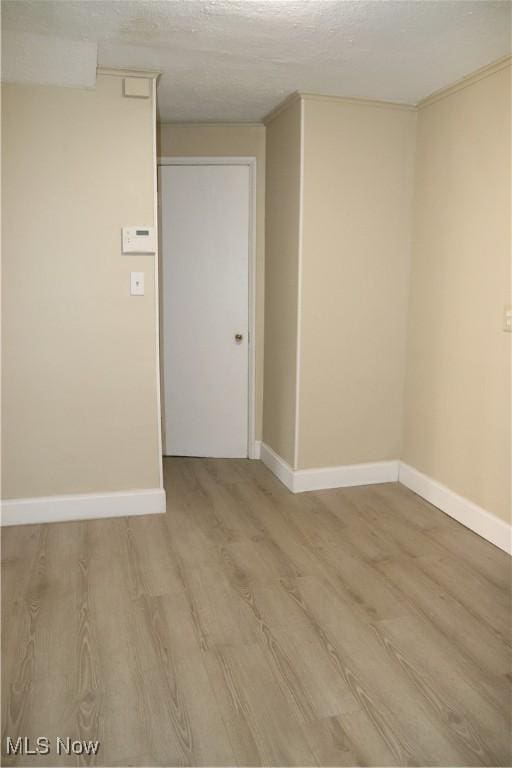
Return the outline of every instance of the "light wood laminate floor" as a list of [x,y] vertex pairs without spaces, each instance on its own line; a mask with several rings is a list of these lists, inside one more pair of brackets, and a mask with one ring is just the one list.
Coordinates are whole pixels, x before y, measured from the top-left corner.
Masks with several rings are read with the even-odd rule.
[[164,462],[169,511],[165,515],[18,527],[3,530],[2,553],[3,589],[2,752],[8,736],[97,739],[102,743],[96,757],[4,757],[3,765],[62,765],[93,764],[102,766],[247,765],[287,766],[334,765],[510,766],[511,762],[510,558],[396,483],[292,495],[258,461],[169,459]]

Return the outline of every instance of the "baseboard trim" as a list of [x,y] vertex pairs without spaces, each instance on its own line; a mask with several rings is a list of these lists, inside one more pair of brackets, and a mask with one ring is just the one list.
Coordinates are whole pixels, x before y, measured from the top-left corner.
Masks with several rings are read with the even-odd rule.
[[290,491],[295,492],[293,486],[294,472],[288,463],[268,446],[268,445],[263,442],[261,444],[260,458],[265,465]]
[[374,484],[390,482],[396,482],[398,478],[399,460],[387,461],[373,462],[313,469],[295,470],[294,485],[296,492]]
[[399,482],[439,509],[488,541],[506,552],[512,555],[512,526],[488,511],[456,493],[439,482],[403,462],[400,462],[399,471]]
[[333,488],[355,486],[398,481],[399,460],[366,463],[311,469],[293,470],[289,464],[264,443],[261,445],[261,461],[294,493]]
[[2,526],[56,522],[164,513],[166,509],[166,499],[165,490],[159,488],[99,494],[83,494],[2,500],[0,522]]
[[261,457],[261,447],[262,445],[261,440],[255,440],[253,444],[252,455],[248,455],[250,459],[260,459]]

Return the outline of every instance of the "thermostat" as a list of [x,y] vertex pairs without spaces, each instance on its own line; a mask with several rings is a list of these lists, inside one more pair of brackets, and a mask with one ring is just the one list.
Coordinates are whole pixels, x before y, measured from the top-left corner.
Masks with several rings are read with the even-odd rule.
[[131,253],[144,254],[153,254],[156,252],[155,233],[154,227],[142,226],[128,226],[122,228],[122,252],[125,254]]

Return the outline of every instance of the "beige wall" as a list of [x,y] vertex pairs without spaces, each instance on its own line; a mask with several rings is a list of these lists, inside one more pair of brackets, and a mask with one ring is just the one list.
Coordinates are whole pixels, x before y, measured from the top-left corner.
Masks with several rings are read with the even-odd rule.
[[[510,194],[510,65],[413,110],[355,101],[313,97],[292,100],[266,127],[162,124],[157,132],[161,156],[241,155],[257,157],[257,435],[296,469],[399,458],[504,519],[510,514],[510,336],[502,331],[504,305],[511,303]],[[121,78],[100,75],[96,90],[4,85],[2,110],[3,212],[3,498],[157,487],[159,479],[154,273],[154,258],[120,254],[120,231],[122,224],[153,222],[152,105],[149,100],[123,98]],[[129,297],[129,270],[146,272],[146,296]],[[412,221],[414,225],[408,321],[407,306]],[[265,363],[263,372],[263,323],[265,327]]]
[[265,270],[265,129],[263,125],[194,124],[181,124],[166,123],[158,125],[158,155],[170,157],[211,156],[239,156],[256,158],[256,327],[256,345],[255,354],[256,360],[255,383],[256,417],[255,429],[256,439],[261,440],[263,408],[263,364],[264,342],[264,292]]
[[[123,256],[119,247],[122,224],[153,224],[153,112],[151,100],[123,98],[121,77],[99,76],[96,90],[50,87],[3,85],[2,108],[3,393],[3,498],[13,498],[158,487],[160,462],[158,435],[154,274],[154,256]],[[129,270],[146,272],[146,296],[129,297]]]
[[415,131],[416,114],[412,109],[346,100],[308,97],[304,98],[303,230],[300,377],[299,384],[299,468],[332,466],[400,458],[405,351]]
[[301,137],[301,109],[299,101],[295,101],[292,105],[280,112],[267,126],[266,253],[265,308],[265,349],[263,441],[292,466],[294,462],[295,436],[297,325],[298,289],[299,266],[298,261],[299,239],[300,165]]
[[510,350],[511,336],[502,331],[504,306],[510,303],[511,255],[510,226],[510,66],[419,109],[417,150],[413,261],[411,284],[403,461],[506,520],[510,514]]

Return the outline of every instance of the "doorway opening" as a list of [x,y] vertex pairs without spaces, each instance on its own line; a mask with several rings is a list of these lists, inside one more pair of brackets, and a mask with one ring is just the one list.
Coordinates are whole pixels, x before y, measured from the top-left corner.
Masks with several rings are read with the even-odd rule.
[[255,427],[255,245],[256,158],[252,157],[163,157],[158,159],[158,175],[160,303],[160,341],[163,454],[225,458],[256,458]]

